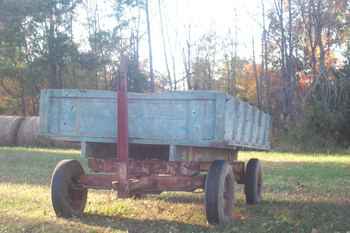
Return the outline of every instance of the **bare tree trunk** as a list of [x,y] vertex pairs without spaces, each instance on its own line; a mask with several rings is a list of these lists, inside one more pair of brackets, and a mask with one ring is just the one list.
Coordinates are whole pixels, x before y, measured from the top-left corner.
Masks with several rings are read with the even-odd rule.
[[262,10],[263,31],[262,40],[262,70],[265,94],[265,101],[264,107],[267,109],[271,110],[270,95],[271,83],[271,79],[268,74],[268,53],[267,48],[268,50],[267,39],[268,41],[267,36],[268,33],[266,27],[266,18],[264,1],[262,0],[261,0]]
[[164,60],[167,72],[168,79],[170,87],[170,90],[173,90],[173,84],[170,71],[168,60],[167,50],[166,49],[166,45],[164,29],[164,25],[162,12],[161,5],[161,0],[158,0],[159,13],[160,19],[161,34],[162,38],[163,48]]
[[104,76],[105,90],[108,90],[109,88],[108,89],[109,85],[108,86],[107,72],[106,66],[105,64],[103,68]]
[[174,82],[173,89],[176,90],[177,90],[177,85],[176,70],[176,63],[174,54],[173,53],[171,57],[172,59],[172,66],[173,76]]
[[211,64],[209,59],[209,55],[208,54],[206,58],[207,64],[207,72],[208,78],[207,87],[205,87],[209,90],[212,90],[212,71]]
[[138,17],[136,33],[136,39],[135,43],[136,41],[135,50],[136,50],[135,53],[135,59],[137,68],[139,69],[139,53],[140,49],[139,51],[140,43],[140,24],[141,16],[139,11]]
[[[191,49],[190,34],[190,30],[189,32],[189,37],[186,42],[186,49],[187,50],[183,49],[183,56],[185,72],[185,76],[187,84],[187,88],[190,90],[192,90],[192,74],[191,53]],[[186,59],[186,55],[187,53],[187,57]]]
[[58,87],[57,76],[57,69],[55,55],[54,56],[55,50],[55,28],[54,13],[53,6],[50,6],[49,26],[48,31],[48,67],[49,73],[48,82],[49,88],[53,89],[60,88]]
[[288,110],[289,106],[288,99],[288,76],[286,66],[286,41],[284,23],[284,0],[279,0],[279,2],[275,1],[275,5],[276,11],[278,15],[280,27],[281,35],[281,45],[280,43],[281,50],[281,65],[282,85],[282,104],[283,120],[286,120],[288,117]]
[[151,29],[150,17],[149,12],[149,0],[146,0],[145,3],[146,3],[145,7],[146,15],[148,40],[149,54],[149,58],[150,76],[150,80],[151,84],[150,86],[151,92],[154,92],[155,90],[154,71],[153,68],[153,61],[152,46]]
[[232,61],[231,57],[227,57],[229,56],[227,55],[224,56],[225,64],[225,68],[227,69],[226,80],[226,92],[229,94],[231,94],[231,75]]
[[235,15],[234,38],[233,45],[233,51],[231,55],[232,59],[231,60],[231,70],[230,68],[231,74],[231,82],[230,84],[232,85],[230,94],[233,95],[237,94],[236,93],[236,75],[237,65],[237,61],[238,55],[237,57],[238,43],[238,30],[237,23],[238,19],[237,14],[237,10],[236,8],[234,13]]
[[258,77],[257,67],[256,63],[255,48],[255,43],[254,38],[253,36],[252,42],[253,62],[253,69],[254,75],[256,82],[256,97],[257,105],[260,109],[261,105],[261,86],[260,81]]
[[[72,85],[76,88],[78,85],[77,77],[76,72],[76,67],[74,63],[75,63],[75,62],[71,64],[72,81]],[[74,34],[73,29],[74,17],[74,13],[72,12],[70,16],[70,29],[71,43],[74,44]],[[72,5],[71,7],[73,7]]]
[[63,73],[63,68],[64,68],[62,64],[61,64],[59,65],[58,66],[58,80],[59,88],[62,89],[64,88],[64,84]]
[[172,69],[173,81],[174,87],[173,85],[175,91],[176,89],[177,91],[177,81],[178,83],[176,72],[176,63],[175,54],[174,50],[176,49],[176,47],[178,44],[178,31],[176,27],[175,33],[176,31],[175,36],[175,41],[174,45],[175,49],[172,50],[170,50],[171,55]]
[[288,71],[288,106],[288,114],[292,117],[294,117],[295,109],[294,111],[295,106],[294,99],[294,94],[296,86],[295,79],[295,68],[293,56],[294,52],[293,36],[292,32],[293,28],[292,5],[292,1],[288,0],[288,9],[289,21],[288,36],[289,52],[287,61],[288,61],[287,67]]
[[266,37],[265,39],[266,34],[265,15],[265,6],[263,2],[264,1],[261,1],[262,11],[262,19],[263,25],[261,41],[261,70],[260,74],[261,84],[261,105],[264,106],[265,106],[266,97],[264,92],[265,88],[266,81],[265,79],[266,75],[265,64],[265,56],[266,50],[265,52],[265,47]]
[[[97,34],[99,29],[98,26],[98,4],[96,1],[95,5],[94,18],[94,27],[93,25],[94,32],[94,45],[93,52],[96,57],[98,56],[97,38]],[[95,88],[98,89],[99,89],[99,77],[97,67],[95,67]]]
[[312,27],[313,27],[312,22],[314,22],[314,16],[315,12],[314,5],[314,1],[312,0],[310,0],[309,7],[309,15],[308,30],[309,38],[311,49],[311,59],[312,71],[315,84],[316,83],[318,82],[317,75],[317,59],[316,55],[317,51],[317,38],[315,42],[315,40],[313,31],[314,31]]

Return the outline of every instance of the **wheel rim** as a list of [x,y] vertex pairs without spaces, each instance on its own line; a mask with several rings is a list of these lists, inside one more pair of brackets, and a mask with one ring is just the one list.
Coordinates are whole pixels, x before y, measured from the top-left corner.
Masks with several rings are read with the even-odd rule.
[[83,198],[84,192],[82,188],[77,186],[79,185],[73,180],[72,179],[68,187],[68,195],[69,201],[73,210],[78,211],[80,211],[82,207],[83,202]]
[[259,169],[257,177],[257,196],[259,200],[260,201],[262,190],[262,177],[261,170]]
[[234,196],[233,189],[233,181],[231,176],[229,175],[227,175],[225,179],[223,197],[224,203],[224,212],[225,216],[230,217],[232,216],[233,194]]

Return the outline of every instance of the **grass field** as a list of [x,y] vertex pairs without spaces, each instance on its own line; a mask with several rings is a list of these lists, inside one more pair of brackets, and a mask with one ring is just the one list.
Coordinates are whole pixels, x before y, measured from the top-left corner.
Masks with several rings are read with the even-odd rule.
[[100,233],[115,232],[128,232],[132,233],[155,232],[163,233],[198,232],[302,232],[311,233],[350,232],[350,155],[342,154],[331,155],[321,154],[256,153],[241,153],[239,158],[246,160],[252,157],[260,158],[263,162],[264,170],[264,201],[258,206],[245,206],[242,188],[237,185],[237,203],[235,207],[234,222],[224,227],[213,227],[206,223],[202,202],[203,193],[164,193],[159,196],[149,196],[143,199],[135,200],[130,199],[118,200],[112,192],[89,192],[88,203],[85,216],[80,219],[65,220],[56,218],[51,207],[49,187],[51,173],[59,160],[71,158],[80,159],[78,151],[13,148],[1,148],[0,153],[0,233],[11,232],[22,232],[26,233],[43,232],[96,232]]

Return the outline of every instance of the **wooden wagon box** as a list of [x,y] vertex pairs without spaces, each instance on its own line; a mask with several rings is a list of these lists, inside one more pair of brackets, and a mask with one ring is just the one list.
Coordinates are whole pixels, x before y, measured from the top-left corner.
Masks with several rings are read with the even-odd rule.
[[[171,145],[216,148],[226,148],[262,150],[270,150],[270,144],[269,135],[271,120],[269,115],[246,103],[224,93],[211,91],[189,91],[185,92],[170,92],[155,94],[140,94],[128,93],[129,115],[129,142],[136,144]],[[116,139],[116,92],[89,90],[42,90],[40,104],[40,131],[42,135],[67,141],[73,141],[103,143],[114,143]]]

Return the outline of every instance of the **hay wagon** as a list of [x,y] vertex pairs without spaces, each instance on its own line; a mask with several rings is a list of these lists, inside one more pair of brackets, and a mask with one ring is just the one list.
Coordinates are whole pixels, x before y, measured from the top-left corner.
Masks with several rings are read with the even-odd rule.
[[99,189],[116,190],[119,198],[138,197],[147,194],[159,194],[164,191],[193,191],[197,189],[204,189],[205,193],[204,203],[208,222],[212,224],[222,224],[230,221],[234,204],[234,183],[243,184],[248,205],[260,203],[262,188],[262,168],[258,159],[250,159],[247,164],[237,160],[239,150],[258,150],[265,151],[270,149],[269,136],[270,116],[250,105],[224,93],[211,91],[168,92],[156,94],[143,94],[127,93],[126,66],[124,61],[118,92],[89,90],[42,90],[40,102],[40,130],[42,135],[56,139],[82,143],[82,153],[88,160],[90,172],[86,174],[78,160],[64,160],[59,163],[53,173],[51,186],[52,204],[57,216],[64,217],[80,216],[83,212],[86,203],[88,189]]

